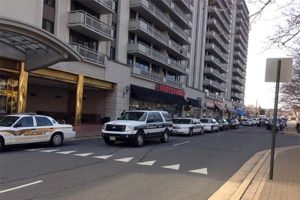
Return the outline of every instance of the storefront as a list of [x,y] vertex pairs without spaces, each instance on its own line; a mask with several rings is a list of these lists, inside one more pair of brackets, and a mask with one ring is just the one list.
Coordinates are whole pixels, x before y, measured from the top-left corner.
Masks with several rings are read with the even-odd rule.
[[199,118],[201,117],[201,104],[202,100],[200,97],[199,99],[187,98],[186,101],[187,101],[187,105],[184,107],[185,112],[184,116]]
[[10,114],[13,113],[17,112],[17,104],[18,98],[17,100],[18,94],[18,78],[15,74],[9,73],[4,73],[4,72],[0,74],[0,115]]
[[215,116],[215,109],[216,111],[215,101],[206,98],[205,101],[205,108],[203,112],[203,117],[210,118],[216,117]]
[[226,112],[225,104],[222,102],[215,101],[216,108],[215,117],[218,118],[224,118],[225,110]]
[[183,106],[187,104],[184,98],[184,91],[179,89],[160,84],[157,84],[155,90],[134,85],[130,85],[130,104],[129,108],[130,110],[139,109],[155,109],[168,111],[172,117],[177,116],[182,116],[182,114]]
[[228,104],[224,107],[226,107],[226,111],[224,117],[225,119],[229,119],[234,118],[236,113],[234,107],[231,105]]

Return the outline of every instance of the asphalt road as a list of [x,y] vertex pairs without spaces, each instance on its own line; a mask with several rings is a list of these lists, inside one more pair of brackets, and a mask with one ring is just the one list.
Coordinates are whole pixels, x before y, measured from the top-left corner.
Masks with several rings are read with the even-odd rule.
[[[124,144],[112,146],[105,145],[102,139],[96,139],[73,141],[69,141],[59,148],[52,148],[46,145],[31,145],[11,147],[0,153],[0,200],[6,200],[41,199],[94,200],[145,200],[159,200],[206,199],[231,177],[249,158],[257,152],[270,148],[271,133],[263,128],[251,127],[245,127],[241,129],[190,137],[178,136],[171,137],[168,143],[164,144],[157,141],[148,142],[145,147],[139,148]],[[277,134],[277,147],[300,144],[300,135],[293,135]]]

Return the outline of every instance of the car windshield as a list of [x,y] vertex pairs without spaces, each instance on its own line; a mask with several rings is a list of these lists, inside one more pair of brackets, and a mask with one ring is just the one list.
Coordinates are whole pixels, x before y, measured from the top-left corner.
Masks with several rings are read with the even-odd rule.
[[191,124],[192,122],[192,120],[190,119],[174,119],[171,121],[175,124]]
[[121,115],[123,116],[118,119],[121,120],[128,120],[141,121],[145,121],[147,116],[147,113],[145,112],[127,112],[123,115]]
[[1,118],[0,121],[0,126],[7,127],[9,127],[13,125],[19,118],[20,117],[14,116],[5,116]]

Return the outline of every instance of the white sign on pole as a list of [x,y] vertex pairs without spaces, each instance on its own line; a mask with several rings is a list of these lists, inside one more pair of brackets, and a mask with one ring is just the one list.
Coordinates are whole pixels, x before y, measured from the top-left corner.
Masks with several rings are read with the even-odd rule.
[[266,64],[266,69],[265,82],[276,82],[277,67],[280,60],[281,60],[280,83],[281,82],[290,82],[292,78],[293,68],[293,59],[291,58],[268,58]]

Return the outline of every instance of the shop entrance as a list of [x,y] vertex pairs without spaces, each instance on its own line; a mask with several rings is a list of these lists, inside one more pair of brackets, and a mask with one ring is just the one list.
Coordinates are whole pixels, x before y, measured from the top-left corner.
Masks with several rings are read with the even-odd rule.
[[15,113],[17,112],[17,104],[18,84],[18,76],[16,75],[5,73],[1,72],[0,77],[0,115],[3,115]]

